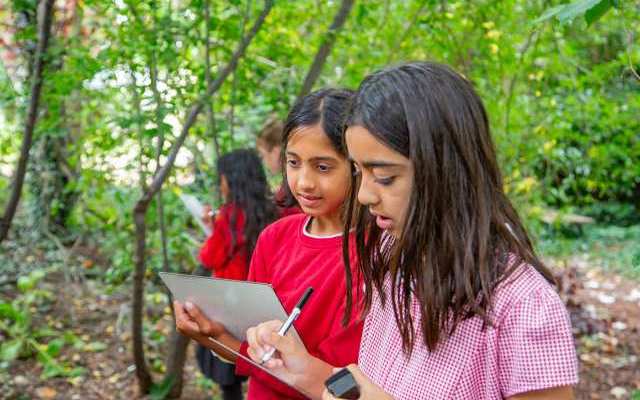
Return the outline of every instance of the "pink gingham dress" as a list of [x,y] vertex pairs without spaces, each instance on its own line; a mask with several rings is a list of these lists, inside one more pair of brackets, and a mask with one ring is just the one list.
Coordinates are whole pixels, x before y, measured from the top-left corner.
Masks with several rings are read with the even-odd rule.
[[[388,296],[384,309],[375,292],[371,312],[366,316],[359,357],[359,366],[366,375],[396,399],[502,399],[525,392],[575,384],[578,380],[577,360],[569,317],[564,305],[552,287],[532,266],[523,263],[510,278],[500,285],[494,294],[494,307],[490,317],[494,324],[483,329],[482,320],[476,316],[459,324],[454,334],[430,353],[424,344],[422,336],[418,331],[411,358],[402,352],[402,340],[396,325],[392,305]],[[414,318],[419,316],[418,301],[413,299]],[[390,278],[384,292],[390,293]]]

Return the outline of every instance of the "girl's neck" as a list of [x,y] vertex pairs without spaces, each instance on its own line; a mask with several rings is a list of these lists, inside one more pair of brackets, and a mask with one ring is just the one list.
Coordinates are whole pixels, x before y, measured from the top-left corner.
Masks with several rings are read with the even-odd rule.
[[307,227],[307,233],[317,236],[329,236],[338,234],[342,233],[344,228],[341,216],[341,212],[335,213],[335,215],[312,217]]

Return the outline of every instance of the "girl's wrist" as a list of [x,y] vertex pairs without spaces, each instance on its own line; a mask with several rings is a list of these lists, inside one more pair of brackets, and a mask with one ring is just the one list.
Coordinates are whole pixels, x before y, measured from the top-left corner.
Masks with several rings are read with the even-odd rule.
[[324,383],[331,375],[333,371],[333,366],[309,354],[305,367],[305,373],[300,374],[294,386],[299,387],[314,398],[321,399],[324,388]]

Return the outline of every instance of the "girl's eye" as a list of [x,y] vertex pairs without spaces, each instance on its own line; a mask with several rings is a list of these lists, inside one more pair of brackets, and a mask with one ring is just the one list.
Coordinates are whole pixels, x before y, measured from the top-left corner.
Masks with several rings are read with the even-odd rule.
[[394,176],[390,177],[380,178],[375,178],[375,182],[384,186],[388,186],[392,184],[394,182],[395,178]]
[[298,161],[293,159],[288,159],[287,161],[287,165],[292,166],[290,167],[294,167],[298,166]]
[[318,166],[317,167],[320,172],[328,172],[331,168],[330,166],[322,164],[318,164]]

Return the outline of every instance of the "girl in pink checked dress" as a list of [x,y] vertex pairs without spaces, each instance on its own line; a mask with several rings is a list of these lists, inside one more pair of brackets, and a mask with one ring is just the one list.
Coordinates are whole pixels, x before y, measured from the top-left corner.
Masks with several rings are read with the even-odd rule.
[[[553,288],[552,276],[535,254],[518,215],[504,193],[485,108],[468,80],[444,65],[430,63],[412,63],[379,71],[366,78],[359,88],[346,123],[345,142],[356,173],[354,189],[347,211],[346,230],[355,229],[359,273],[366,283],[363,299],[347,294],[347,311],[351,302],[363,302],[366,312],[358,365],[348,366],[360,387],[362,399],[573,399],[573,385],[577,383],[577,360],[567,311]],[[275,335],[279,322],[267,322],[249,330],[249,353],[257,360],[272,345],[280,354],[266,364],[276,372],[285,375],[316,398],[333,399],[326,391],[322,393],[318,386],[331,374],[331,366],[310,356],[293,338]],[[346,266],[347,282],[353,279]]]

